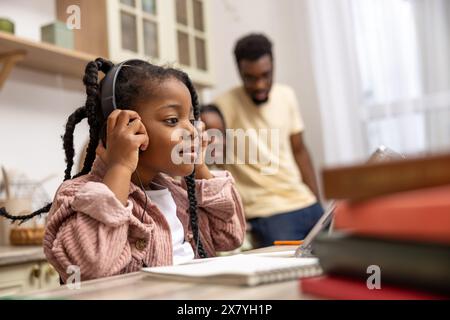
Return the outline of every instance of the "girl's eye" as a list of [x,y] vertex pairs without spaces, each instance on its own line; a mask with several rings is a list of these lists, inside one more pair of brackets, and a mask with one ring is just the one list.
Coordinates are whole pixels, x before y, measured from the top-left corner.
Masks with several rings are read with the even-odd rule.
[[197,120],[194,119],[190,119],[191,124],[194,125],[195,125],[195,121]]
[[171,118],[167,119],[164,121],[170,125],[176,125],[178,123],[178,119],[176,118]]

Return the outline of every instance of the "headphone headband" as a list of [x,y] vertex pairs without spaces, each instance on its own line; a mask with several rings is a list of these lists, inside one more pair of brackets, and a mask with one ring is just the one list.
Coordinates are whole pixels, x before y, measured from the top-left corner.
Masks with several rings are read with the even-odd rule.
[[101,92],[101,105],[103,116],[105,121],[112,112],[117,108],[115,91],[117,78],[122,67],[128,63],[132,61],[144,61],[137,59],[130,59],[122,62],[113,66],[110,71],[106,73],[105,77],[102,83]]

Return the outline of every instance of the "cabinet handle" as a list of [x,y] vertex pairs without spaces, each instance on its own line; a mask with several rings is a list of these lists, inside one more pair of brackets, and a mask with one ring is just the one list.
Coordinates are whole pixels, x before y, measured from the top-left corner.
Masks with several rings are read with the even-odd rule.
[[31,270],[30,276],[30,280],[32,284],[33,284],[35,280],[39,280],[40,274],[41,276],[41,267],[40,269],[39,265],[34,265]]
[[41,270],[39,266],[40,265],[37,265],[33,266],[31,273],[31,276],[35,278],[39,278],[41,274]]
[[47,268],[45,274],[47,283],[52,277],[54,277],[57,273],[53,266],[49,265]]

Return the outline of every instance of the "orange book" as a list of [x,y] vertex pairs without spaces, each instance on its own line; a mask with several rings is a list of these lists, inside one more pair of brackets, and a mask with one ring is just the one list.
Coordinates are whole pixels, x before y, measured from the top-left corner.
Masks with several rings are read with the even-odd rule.
[[359,202],[342,201],[336,207],[334,225],[336,229],[347,231],[354,234],[392,239],[432,242],[450,244],[450,185],[445,186],[398,193]]

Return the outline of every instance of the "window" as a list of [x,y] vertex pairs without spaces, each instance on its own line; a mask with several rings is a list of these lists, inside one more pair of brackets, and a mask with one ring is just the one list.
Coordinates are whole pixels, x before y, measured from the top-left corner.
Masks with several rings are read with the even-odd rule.
[[362,91],[361,100],[364,110],[368,152],[375,150],[378,145],[383,144],[402,152],[417,152],[425,149],[426,132],[424,115],[414,109],[414,101],[423,95],[420,54],[414,10],[412,3],[406,0],[352,0],[351,4],[354,24],[353,31],[356,47]]
[[355,25],[353,30],[356,41],[357,51],[364,94],[363,100],[367,105],[387,103],[401,100],[417,98],[422,94],[419,53],[416,25],[414,14],[411,2],[403,0],[376,1],[372,0],[353,0],[352,5]]

